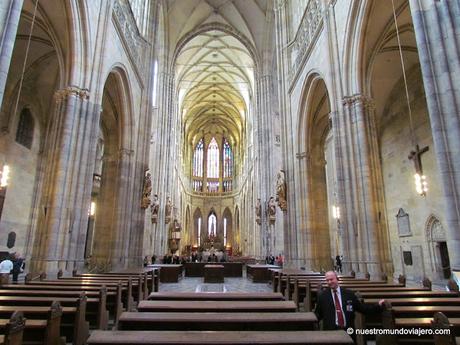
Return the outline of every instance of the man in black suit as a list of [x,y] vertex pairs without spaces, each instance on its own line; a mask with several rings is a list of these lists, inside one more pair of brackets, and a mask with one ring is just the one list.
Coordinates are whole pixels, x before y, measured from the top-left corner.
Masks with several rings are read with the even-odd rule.
[[354,328],[355,310],[364,314],[378,313],[382,311],[382,307],[384,303],[383,299],[378,302],[378,304],[365,304],[360,302],[353,291],[345,288],[340,288],[336,272],[332,271],[327,271],[325,276],[328,287],[320,292],[318,291],[317,303],[315,311],[319,321],[323,320],[323,330],[329,330],[346,329],[350,327]]

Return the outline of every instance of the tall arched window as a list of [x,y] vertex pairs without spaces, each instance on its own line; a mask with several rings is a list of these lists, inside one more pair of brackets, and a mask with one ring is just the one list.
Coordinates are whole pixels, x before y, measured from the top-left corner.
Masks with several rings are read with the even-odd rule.
[[200,140],[196,146],[194,153],[193,166],[193,176],[199,177],[203,177],[203,148],[204,144],[203,143],[203,139],[200,139]]
[[217,218],[215,214],[213,213],[211,213],[208,218],[208,234],[209,238],[213,238],[216,237],[217,233]]
[[224,168],[224,172],[223,170],[224,176],[222,177],[227,178],[232,177],[233,163],[233,159],[231,147],[226,139],[224,139],[223,152]]
[[219,178],[219,148],[216,139],[213,137],[208,147],[207,158],[207,177],[210,178]]
[[33,140],[34,126],[34,120],[32,115],[29,109],[26,108],[21,111],[16,134],[16,142],[29,149],[31,149]]

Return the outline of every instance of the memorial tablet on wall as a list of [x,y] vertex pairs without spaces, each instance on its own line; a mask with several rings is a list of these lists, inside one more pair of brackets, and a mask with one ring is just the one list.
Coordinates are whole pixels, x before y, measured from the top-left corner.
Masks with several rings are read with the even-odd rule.
[[410,227],[409,215],[401,208],[400,208],[397,215],[396,214],[398,230],[398,235],[401,237],[407,236],[411,236],[412,235]]

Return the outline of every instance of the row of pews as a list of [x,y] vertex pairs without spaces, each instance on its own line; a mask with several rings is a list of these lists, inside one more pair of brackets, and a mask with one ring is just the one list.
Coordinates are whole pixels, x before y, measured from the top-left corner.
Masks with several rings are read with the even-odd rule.
[[37,277],[27,276],[24,284],[4,284],[0,286],[0,344],[33,344],[56,345],[66,343],[77,345],[86,344],[91,329],[105,329],[116,327],[120,315],[125,311],[133,310],[138,303],[151,293],[158,290],[158,273],[155,269],[143,272],[127,272],[96,274],[78,274],[75,270],[72,277],[64,277],[60,271],[56,279],[47,279],[44,273]]
[[123,312],[119,319],[117,330],[109,331],[93,331],[88,341],[89,345],[128,344],[185,344],[189,345],[208,344],[232,344],[237,345],[270,344],[274,345],[287,344],[305,345],[310,344],[353,344],[352,339],[343,331],[318,331],[318,322],[316,316],[313,312],[298,312],[295,303],[291,301],[285,301],[282,293],[204,293],[170,292],[155,292],[150,294],[148,299],[140,302],[136,312]]
[[[376,303],[381,299],[385,299],[385,307],[381,315],[365,316],[357,313],[355,323],[355,329],[372,330],[373,335],[356,335],[356,343],[362,345],[368,340],[377,340],[377,345],[408,344],[419,344],[423,343],[441,345],[452,345],[460,342],[454,338],[460,335],[460,299],[458,287],[453,281],[449,282],[449,291],[433,291],[430,280],[425,279],[420,287],[407,287],[405,276],[400,276],[397,283],[389,282],[385,274],[378,280],[370,280],[368,273],[364,279],[357,279],[353,273],[348,276],[339,276],[340,286],[348,288],[356,292],[361,301],[367,303]],[[272,279],[273,291],[283,294],[286,300],[290,300],[307,312],[312,311],[316,301],[316,296],[319,290],[327,286],[323,275],[316,273],[310,273],[294,269],[283,270],[275,269],[272,273]],[[437,329],[448,329],[450,334],[437,335],[431,334],[415,335],[411,333],[413,329],[421,329],[423,333],[435,333]],[[399,330],[399,334],[383,334],[378,330]]]

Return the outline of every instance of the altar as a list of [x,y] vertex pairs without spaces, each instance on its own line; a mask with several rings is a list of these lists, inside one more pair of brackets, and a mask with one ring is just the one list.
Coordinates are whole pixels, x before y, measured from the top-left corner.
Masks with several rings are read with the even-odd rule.
[[[224,277],[242,277],[243,266],[243,262],[223,262],[217,264],[223,266],[223,271]],[[185,274],[186,277],[204,277],[204,269],[205,265],[212,263],[203,262],[187,262],[184,264]]]
[[206,264],[204,267],[204,283],[224,283],[224,266],[222,265],[216,265]]

